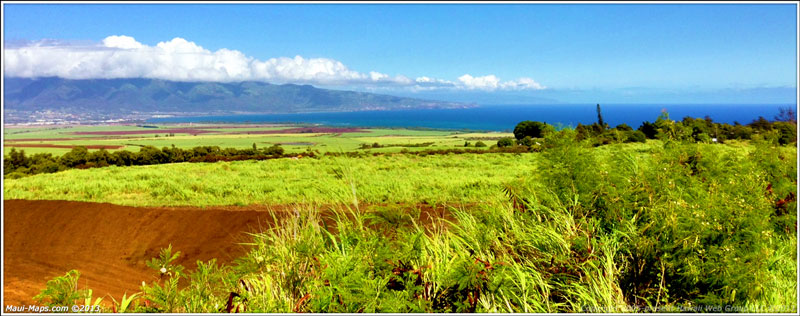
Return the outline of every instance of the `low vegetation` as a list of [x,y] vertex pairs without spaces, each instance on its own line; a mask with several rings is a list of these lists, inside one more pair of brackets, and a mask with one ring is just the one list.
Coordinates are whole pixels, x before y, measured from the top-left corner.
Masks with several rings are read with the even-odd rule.
[[[188,271],[171,263],[179,254],[168,248],[150,264],[158,280],[143,284],[127,311],[146,312],[544,312],[714,311],[718,308],[755,312],[796,312],[796,200],[796,150],[777,147],[768,141],[755,141],[748,151],[711,144],[673,143],[642,147],[620,147],[608,152],[574,141],[576,131],[565,130],[549,134],[544,139],[550,146],[537,155],[534,172],[526,172],[496,189],[503,199],[479,206],[450,209],[454,220],[422,226],[396,208],[364,212],[355,205],[342,204],[334,208],[333,227],[327,226],[314,207],[278,221],[279,225],[252,234],[251,251],[230,265],[199,261],[197,269]],[[363,200],[361,190],[349,191],[352,182],[361,182],[359,168],[343,168],[338,183],[324,184],[325,188],[345,187],[355,200]]]
[[[114,311],[195,313],[222,312],[397,312],[509,312],[532,313],[579,312],[797,312],[797,142],[781,126],[797,127],[794,122],[752,122],[748,138],[724,133],[728,127],[705,120],[671,121],[667,114],[635,131],[622,125],[610,130],[603,122],[598,105],[598,124],[555,130],[544,124],[526,123],[510,138],[479,154],[393,154],[343,153],[306,158],[72,170],[5,181],[5,198],[74,199],[92,201],[121,201],[132,205],[272,203],[308,203],[307,207],[290,216],[275,217],[276,226],[251,234],[250,253],[229,264],[199,262],[193,271],[172,263],[181,255],[170,247],[148,263],[157,279],[143,284],[137,293],[103,308]],[[424,225],[415,221],[418,203],[450,205],[449,215]],[[55,300],[85,300],[85,296],[58,295],[62,282],[51,282],[39,297]],[[385,203],[384,208],[361,209],[363,203]],[[490,151],[519,150],[515,153],[494,153]],[[78,278],[75,273],[60,278]]]

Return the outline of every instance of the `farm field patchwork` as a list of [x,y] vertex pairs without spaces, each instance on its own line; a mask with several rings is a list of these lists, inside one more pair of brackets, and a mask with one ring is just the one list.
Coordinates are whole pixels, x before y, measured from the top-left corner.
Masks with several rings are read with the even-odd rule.
[[[143,146],[170,147],[174,145],[179,148],[189,149],[198,146],[219,146],[223,148],[249,148],[254,145],[264,147],[279,143],[288,152],[303,152],[307,150],[313,150],[321,152],[343,152],[359,150],[360,146],[367,143],[414,145],[431,142],[430,147],[462,147],[467,140],[475,144],[475,137],[482,137],[488,142],[513,135],[509,133],[463,133],[447,131],[428,131],[393,129],[369,129],[310,127],[287,125],[234,125],[228,126],[216,124],[206,125],[162,125],[155,127],[123,126],[92,126],[25,128],[4,128],[4,155],[8,154],[13,147],[24,149],[28,154],[49,153],[60,155],[65,153],[75,146],[83,146],[95,150],[104,147],[109,151],[120,150],[136,151]],[[376,149],[381,152],[395,152],[404,148],[411,151],[425,149],[421,147],[401,147],[396,146]]]

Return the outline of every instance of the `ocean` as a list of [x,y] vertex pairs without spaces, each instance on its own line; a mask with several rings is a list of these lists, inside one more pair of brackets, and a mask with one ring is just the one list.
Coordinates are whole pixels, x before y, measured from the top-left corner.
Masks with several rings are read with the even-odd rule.
[[[154,118],[146,122],[150,123],[292,123],[315,124],[330,126],[363,127],[417,128],[488,131],[511,131],[520,121],[527,120],[544,122],[558,126],[575,126],[579,123],[584,124],[591,124],[597,121],[596,104],[558,104],[556,105],[487,105],[466,109],[431,109],[376,111],[280,114],[263,114]],[[798,108],[795,104],[774,104],[766,105],[744,104],[661,105],[649,104],[636,105],[632,104],[609,104],[600,106],[604,120],[612,127],[624,123],[636,129],[645,121],[654,122],[663,111],[667,111],[671,119],[680,120],[686,116],[703,118],[708,115],[714,122],[747,124],[761,116],[771,121],[781,108]]]

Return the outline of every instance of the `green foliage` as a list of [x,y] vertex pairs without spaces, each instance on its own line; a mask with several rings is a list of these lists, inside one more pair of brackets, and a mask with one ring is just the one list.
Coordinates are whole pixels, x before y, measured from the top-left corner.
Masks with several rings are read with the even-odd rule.
[[122,299],[118,302],[112,297],[113,304],[112,311],[116,313],[125,313],[133,306],[133,302],[138,299],[142,292],[138,292],[131,295],[132,296],[127,296],[127,293],[123,294]]
[[597,123],[602,129],[606,129],[608,128],[606,123],[604,122],[603,117],[601,112],[601,108],[599,104],[596,105],[596,110],[598,118]]
[[60,157],[59,162],[60,164],[65,166],[69,168],[77,167],[77,166],[85,164],[87,160],[88,151],[86,147],[78,146],[80,147],[75,147],[69,152]]
[[[793,128],[792,123],[776,123],[741,145],[706,143],[708,137],[729,132],[707,119],[670,120],[666,113],[653,124],[661,140],[645,142],[647,132],[620,127],[595,133],[593,127],[555,131],[544,136],[539,153],[423,156],[327,156],[311,159],[140,167],[125,169],[124,178],[111,178],[113,184],[129,191],[148,188],[169,202],[183,196],[185,203],[297,202],[302,196],[310,205],[296,205],[294,213],[273,216],[274,225],[261,232],[251,233],[250,251],[231,265],[198,262],[195,270],[184,273],[170,245],[147,265],[158,271],[159,280],[142,286],[140,302],[133,310],[139,312],[376,313],[490,312],[517,313],[596,312],[657,311],[700,306],[731,306],[756,311],[782,305],[780,312],[797,312],[797,246],[797,152],[795,147],[781,146],[781,129]],[[112,191],[96,180],[115,176],[116,170],[69,170],[53,190],[60,192],[85,184]],[[43,183],[56,182],[45,175],[7,181],[6,197],[28,191],[47,198]],[[442,217],[420,222],[422,201],[429,205],[453,204]],[[366,211],[361,205],[366,202],[379,205]],[[518,148],[509,137],[506,150]],[[223,198],[245,193],[237,201]],[[209,181],[217,184],[212,188],[202,186]],[[92,190],[81,186],[81,196]],[[271,200],[257,196],[264,191]],[[607,146],[595,146],[607,139]]]
[[509,147],[514,145],[514,141],[510,138],[502,138],[497,141],[497,146],[500,147]]
[[634,142],[645,143],[647,138],[645,134],[641,131],[638,130],[634,131],[630,131],[627,136],[627,138],[624,142]]
[[112,153],[104,149],[89,153],[85,147],[76,147],[60,157],[54,157],[50,154],[36,154],[29,158],[25,156],[24,150],[18,152],[13,147],[4,161],[5,176],[9,178],[17,178],[27,175],[43,173],[52,173],[72,168],[77,168],[81,169],[98,167],[117,166],[146,165],[186,162],[209,162],[253,159],[258,160],[283,157],[284,151],[282,147],[276,144],[262,150],[256,148],[250,149],[241,149],[227,148],[223,150],[216,146],[200,146],[189,150],[173,147],[166,147],[159,149],[153,146],[142,146],[137,154],[125,150]]
[[184,311],[178,309],[181,304],[181,295],[178,285],[180,277],[171,277],[162,282],[164,284],[154,283],[151,285],[142,285],[140,289],[143,294],[143,298],[147,301],[149,306],[138,306],[135,312],[159,312],[174,313]]
[[534,145],[535,143],[535,142],[532,137],[528,136],[526,136],[523,138],[518,140],[517,143],[520,145],[529,147]]
[[643,122],[638,129],[638,131],[642,132],[646,137],[648,139],[656,139],[656,135],[658,134],[658,130],[656,125],[653,123],[647,122]]
[[522,121],[516,125],[513,132],[516,139],[520,140],[527,136],[534,138],[540,138],[545,136],[546,134],[555,130],[553,126],[545,123],[534,121]]
[[478,141],[475,143],[475,147],[487,147],[487,146],[484,142],[480,141]]
[[172,253],[172,246],[171,244],[166,248],[162,248],[158,258],[153,258],[145,263],[147,266],[159,272],[160,277],[168,276],[169,277],[174,277],[183,276],[183,271],[184,267],[173,263],[180,255],[180,251]]
[[71,270],[63,276],[59,276],[47,281],[46,286],[39,294],[33,297],[36,300],[41,304],[45,304],[50,307],[57,306],[71,306],[75,304],[79,301],[84,299],[91,293],[87,291],[78,289],[78,280],[81,274],[76,270]]

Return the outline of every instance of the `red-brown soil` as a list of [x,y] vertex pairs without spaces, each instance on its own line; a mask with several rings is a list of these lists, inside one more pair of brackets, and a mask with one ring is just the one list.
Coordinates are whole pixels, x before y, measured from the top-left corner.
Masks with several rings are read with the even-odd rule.
[[[173,250],[182,251],[177,263],[194,270],[196,260],[206,261],[216,257],[219,263],[228,263],[246,253],[248,247],[240,244],[251,241],[245,233],[262,231],[273,224],[270,210],[280,217],[294,213],[295,206],[235,206],[202,208],[182,207],[130,207],[104,203],[58,201],[6,200],[3,204],[4,235],[3,239],[4,263],[3,295],[6,305],[34,304],[33,297],[46,286],[46,281],[74,269],[80,271],[79,287],[92,289],[94,297],[107,297],[103,300],[110,302],[109,295],[119,300],[124,293],[137,293],[142,281],[154,281],[157,273],[145,265],[145,261],[157,256],[160,250],[172,244]],[[418,222],[427,226],[436,219],[449,216],[445,208],[417,205],[421,211]]]
[[155,134],[176,133],[193,134],[214,133],[218,132],[199,129],[187,128],[165,129],[153,129],[147,130],[118,131],[93,131],[73,132],[70,134],[77,135],[126,135],[149,134]]
[[320,127],[300,127],[296,128],[292,128],[277,130],[251,131],[233,132],[229,134],[289,134],[312,133],[348,133],[369,132],[369,131],[357,128],[342,128]]
[[181,253],[178,263],[193,270],[196,261],[217,258],[218,262],[227,262],[246,253],[246,248],[238,243],[249,241],[244,232],[259,231],[271,218],[267,212],[242,208],[237,211],[226,209],[163,209],[126,207],[111,204],[57,201],[6,200],[4,204],[4,265],[3,295],[6,304],[34,304],[33,296],[46,286],[46,281],[74,269],[81,271],[80,286],[93,289],[96,298],[109,294],[119,301],[123,293],[136,293],[142,281],[151,281],[157,276],[144,262],[157,256],[160,250],[170,244]]
[[76,147],[81,147],[79,146],[85,147],[88,149],[119,149],[125,147],[121,145],[61,145],[41,143],[39,144],[3,144],[7,147],[16,147],[39,148],[66,148],[70,149]]

